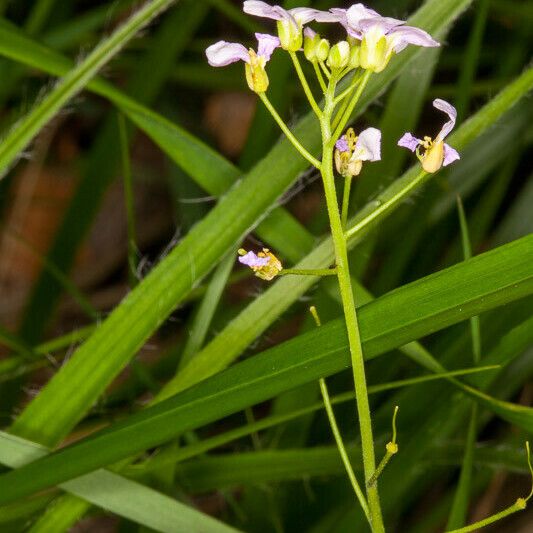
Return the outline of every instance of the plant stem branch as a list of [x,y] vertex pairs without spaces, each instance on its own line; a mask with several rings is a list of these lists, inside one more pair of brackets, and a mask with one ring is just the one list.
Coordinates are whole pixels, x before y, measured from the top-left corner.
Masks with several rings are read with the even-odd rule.
[[[334,101],[337,78],[332,76],[325,99],[325,105],[321,124],[323,148],[322,175],[332,236],[334,245],[338,279],[349,342],[360,427],[364,472],[366,481],[370,478],[376,469],[373,436],[362,349],[348,261],[347,246],[338,205],[333,170],[333,145],[335,138],[331,132],[331,119],[334,108]],[[377,486],[367,487],[367,497],[371,519],[372,532],[377,533],[384,533],[384,528]]]
[[330,399],[326,383],[324,379],[320,377],[319,384],[324,404],[331,428],[333,434],[343,463],[352,487],[369,523],[371,523],[369,508],[363,492],[360,487],[352,467],[341,435],[337,423]]
[[299,61],[298,57],[296,52],[289,52],[296,71],[308,100],[313,110],[319,119],[322,117],[322,111],[318,105],[313,95]]
[[349,120],[355,107],[359,100],[362,93],[365,88],[372,73],[371,71],[367,70],[359,81],[355,92],[351,100],[347,106],[338,123],[335,129],[333,136],[334,140],[338,138]]
[[325,94],[327,90],[327,86],[317,61],[316,63],[316,60],[313,64],[318,81],[324,94]]
[[289,140],[303,157],[319,170],[321,167],[321,162],[312,156],[299,142],[279,115],[271,103],[265,93],[258,93],[259,96],[268,110],[271,114]]
[[351,187],[352,180],[352,176],[346,176],[345,179],[343,195],[341,215],[341,220],[343,229],[345,230],[347,222],[349,206]]

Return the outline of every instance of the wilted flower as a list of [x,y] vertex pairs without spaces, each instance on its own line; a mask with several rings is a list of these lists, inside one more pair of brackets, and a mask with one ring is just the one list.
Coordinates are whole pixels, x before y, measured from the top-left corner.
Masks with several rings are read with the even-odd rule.
[[347,9],[334,8],[330,10],[336,21],[341,23],[345,28],[350,36],[361,40],[360,64],[362,68],[376,72],[381,72],[387,65],[393,53],[399,53],[409,44],[427,47],[435,47],[440,45],[428,33],[418,28],[404,25],[405,21],[381,16],[376,12],[366,7],[362,4],[356,4]]
[[[449,119],[443,126],[434,140],[427,136],[422,140],[413,136],[410,132],[405,133],[398,142],[398,145],[415,152],[425,171],[431,173],[438,171],[442,166],[446,166],[460,158],[457,151],[444,142],[444,140],[454,127],[456,120],[456,109],[449,103],[441,99],[434,99],[433,106],[437,109],[447,114]],[[420,153],[420,148],[424,148],[424,154]]]
[[351,127],[335,144],[335,163],[338,173],[345,177],[351,177],[359,175],[364,161],[377,161],[381,159],[380,151],[381,135],[380,130],[373,128],[369,128],[361,132],[359,136],[355,135],[354,131]]
[[210,46],[206,50],[206,55],[211,66],[218,67],[226,66],[237,61],[241,60],[245,62],[246,79],[251,90],[257,93],[266,92],[269,82],[265,67],[275,49],[280,46],[280,42],[277,37],[266,34],[256,33],[255,35],[258,41],[258,48],[257,53],[252,49],[248,49],[240,43],[229,43],[225,41],[220,41]]
[[335,20],[331,13],[304,7],[287,10],[278,5],[272,6],[263,1],[255,0],[246,0],[243,5],[243,9],[245,13],[260,17],[272,19],[277,21],[278,33],[281,43],[281,47],[286,50],[296,52],[302,47],[303,40],[302,33],[303,25],[311,21],[324,22],[334,22]]
[[249,266],[254,272],[257,277],[269,281],[276,277],[283,268],[281,263],[277,257],[273,254],[267,248],[263,248],[263,250],[257,254],[251,251],[247,252],[243,249],[238,249],[239,256],[238,260],[242,264]]

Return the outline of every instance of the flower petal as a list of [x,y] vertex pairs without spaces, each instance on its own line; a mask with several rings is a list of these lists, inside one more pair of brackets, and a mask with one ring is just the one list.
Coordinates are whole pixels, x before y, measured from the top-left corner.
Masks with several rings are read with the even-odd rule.
[[243,256],[239,256],[238,261],[242,264],[246,265],[252,268],[255,267],[259,268],[268,265],[270,258],[268,257],[261,257],[257,256],[254,252],[250,251]]
[[206,48],[206,54],[209,65],[216,67],[222,67],[241,60],[249,63],[249,54],[247,49],[240,43],[231,43],[224,41],[220,41]]
[[399,146],[404,147],[414,152],[422,140],[413,136],[410,132],[406,132],[399,140],[397,144]]
[[440,43],[434,40],[428,33],[421,29],[409,26],[402,26],[400,27],[396,27],[391,30],[389,34],[389,38],[391,41],[392,46],[395,52],[398,53],[404,49],[409,44],[425,47],[436,47],[440,46]]
[[376,128],[367,128],[359,134],[356,144],[356,149],[354,153],[360,151],[360,155],[356,155],[357,159],[364,161],[377,161],[381,159],[380,148],[381,150],[381,131]]
[[304,30],[304,36],[310,39],[314,39],[314,38],[317,34],[316,32],[309,27],[306,27]]
[[246,0],[243,5],[243,11],[248,14],[255,16],[277,20],[281,20],[290,16],[288,12],[279,6],[272,6],[263,1],[257,0]]
[[354,29],[358,30],[361,20],[371,18],[382,18],[377,12],[368,8],[362,4],[358,3],[353,5],[346,11],[346,15],[347,23]]
[[264,57],[268,61],[272,54],[275,49],[280,46],[280,42],[279,38],[268,34],[256,33],[255,32],[255,36],[258,42],[258,50],[257,55]]
[[446,166],[450,164],[455,161],[460,159],[460,155],[459,154],[455,149],[448,145],[449,144],[444,143],[444,155],[443,166]]
[[444,124],[436,138],[436,140],[443,140],[450,132],[454,127],[456,122],[457,114],[456,108],[444,100],[440,99],[435,99],[433,102],[433,106],[437,109],[445,113],[449,116],[449,120]]
[[347,141],[344,135],[338,139],[335,144],[336,149],[343,153],[348,152],[349,152],[349,146]]
[[311,21],[324,22],[336,22],[336,17],[331,13],[311,8],[302,7],[300,8],[295,8],[288,11],[291,16],[296,20],[298,24],[302,25],[306,24]]

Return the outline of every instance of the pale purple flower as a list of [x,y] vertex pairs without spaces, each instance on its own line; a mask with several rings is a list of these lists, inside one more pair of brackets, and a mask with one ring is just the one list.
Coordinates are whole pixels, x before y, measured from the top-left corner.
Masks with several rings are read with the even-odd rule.
[[[441,99],[434,99],[433,106],[437,109],[447,114],[449,119],[442,127],[434,140],[428,137],[420,139],[407,132],[402,136],[398,142],[398,146],[404,147],[414,152],[421,147],[426,149],[425,154],[419,157],[424,167],[424,161],[430,157],[435,147],[439,148],[442,144],[442,157],[438,156],[441,161],[432,161],[429,168],[440,168],[440,166],[446,166],[459,159],[460,155],[454,148],[443,142],[455,126],[457,113],[455,108],[447,102]],[[436,170],[428,170],[433,172]]]
[[[216,67],[222,67],[241,60],[249,64],[251,63],[250,52],[245,46],[239,43],[231,43],[224,41],[220,41],[206,48],[206,55],[210,65]],[[258,42],[258,50],[256,54],[258,58],[263,58],[263,67],[269,60],[275,48],[279,47],[280,43],[278,38],[268,34],[256,33],[255,35]]]
[[[352,6],[348,9],[333,8],[329,11],[335,16],[336,21],[343,25],[350,36],[362,41],[361,60],[361,66],[372,71],[379,72],[385,68],[393,53],[399,53],[409,44],[426,47],[432,47],[441,46],[428,33],[416,27],[405,26],[405,21],[383,16],[359,3]],[[378,44],[384,41],[385,46]]]
[[267,257],[260,257],[253,252],[254,251],[250,251],[242,256],[238,256],[238,261],[242,264],[246,265],[252,268],[260,268],[264,267],[269,264],[271,258]]

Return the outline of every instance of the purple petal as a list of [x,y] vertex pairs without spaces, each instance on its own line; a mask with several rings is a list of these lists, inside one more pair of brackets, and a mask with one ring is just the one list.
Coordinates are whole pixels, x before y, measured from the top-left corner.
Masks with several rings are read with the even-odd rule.
[[279,38],[268,34],[256,33],[255,36],[258,42],[258,50],[257,55],[264,57],[268,61],[272,54],[275,49],[280,46],[280,42]]
[[246,265],[253,268],[253,267],[260,268],[265,266],[269,264],[270,258],[268,257],[258,257],[254,252],[250,251],[243,256],[238,256],[238,261],[242,264]]
[[454,106],[453,106],[444,100],[440,99],[435,99],[433,102],[433,106],[437,109],[447,114],[450,120],[444,124],[436,138],[436,140],[443,140],[450,132],[454,127],[456,122],[457,112]]
[[404,49],[409,44],[425,47],[437,47],[441,45],[431,37],[428,33],[421,29],[409,26],[402,26],[400,27],[396,27],[389,33],[389,37],[392,41],[392,46],[395,52],[398,53]]
[[450,164],[455,161],[460,159],[460,155],[459,154],[455,149],[448,145],[449,144],[444,143],[444,155],[443,166],[446,166]]
[[385,34],[389,33],[392,30],[404,24],[405,22],[397,19],[386,17],[379,17],[373,17],[361,19],[358,24],[359,29],[364,33],[368,32],[372,28],[377,26]]
[[359,134],[356,144],[356,149],[362,150],[362,155],[357,158],[364,161],[377,161],[381,159],[380,149],[381,147],[381,131],[376,128],[367,128]]
[[249,63],[249,54],[247,49],[240,43],[229,43],[225,41],[220,41],[206,48],[206,56],[210,65],[216,67],[222,67],[241,60]]
[[273,19],[276,20],[281,20],[289,17],[288,12],[279,6],[272,6],[263,1],[255,0],[246,0],[243,5],[243,11],[248,14],[260,17]]
[[324,22],[335,22],[335,16],[330,13],[310,8],[303,7],[301,8],[295,8],[288,11],[290,15],[294,18],[299,25],[304,25],[311,21]]
[[309,27],[306,27],[304,30],[304,36],[310,39],[313,39],[317,34],[316,32]]
[[353,5],[347,10],[345,15],[348,25],[357,31],[360,27],[359,25],[362,19],[377,18],[381,18],[379,14],[375,11],[368,8],[362,4],[358,3]]
[[362,37],[361,32],[357,29],[351,27],[348,21],[347,16],[347,10],[340,8],[331,8],[330,11],[334,18],[334,22],[340,23],[345,29],[349,35],[360,40]]
[[410,132],[406,132],[399,140],[397,144],[399,146],[404,147],[414,152],[421,142],[421,140],[413,136]]
[[341,136],[336,142],[335,145],[336,149],[343,153],[345,152],[349,152],[349,146],[345,136]]

